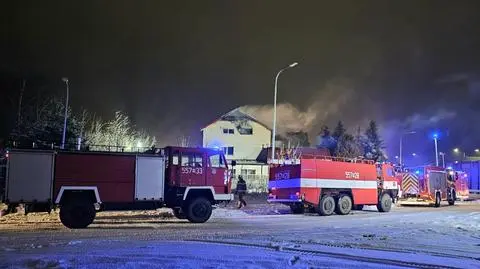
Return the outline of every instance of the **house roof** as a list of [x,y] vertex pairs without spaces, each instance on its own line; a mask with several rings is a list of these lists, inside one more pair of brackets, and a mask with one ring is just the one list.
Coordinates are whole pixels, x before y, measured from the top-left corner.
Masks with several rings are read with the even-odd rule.
[[[324,148],[323,148],[300,147],[296,149],[296,153],[299,154],[306,155],[319,156],[330,156],[330,153],[328,149]],[[272,153],[272,148],[270,147],[265,147],[267,148],[262,148],[262,149],[256,159],[257,162],[266,163],[267,163],[268,159],[271,159]],[[275,153],[278,154],[280,153],[282,149],[277,147],[275,149]]]
[[253,121],[261,125],[266,128],[266,129],[271,130],[270,128],[252,116],[242,111],[241,112],[241,107],[238,107],[225,114],[221,116],[217,119],[204,127],[200,130],[203,130],[208,127],[214,123],[218,121],[228,121],[232,122],[242,120],[248,120]]

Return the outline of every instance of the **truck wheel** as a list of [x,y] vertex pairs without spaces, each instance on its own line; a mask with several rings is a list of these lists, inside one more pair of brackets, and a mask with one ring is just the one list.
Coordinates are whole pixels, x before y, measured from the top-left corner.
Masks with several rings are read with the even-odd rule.
[[188,203],[186,207],[186,211],[185,213],[188,220],[193,223],[203,223],[207,221],[210,217],[212,213],[212,206],[210,202],[210,201],[205,198],[201,197],[197,198],[195,198]]
[[86,203],[69,203],[61,206],[59,215],[61,220],[62,224],[68,228],[73,229],[80,229],[85,228],[90,225],[93,221],[95,217],[96,213],[95,209],[94,204]]
[[435,203],[434,206],[436,207],[440,207],[441,203],[441,198],[440,193],[436,193],[435,199]]
[[448,200],[448,204],[452,206],[455,204],[456,198],[456,194],[455,190],[452,190],[450,199]]
[[332,215],[335,209],[335,201],[333,197],[329,195],[323,195],[320,201],[319,207],[318,211],[319,215],[324,216]]
[[290,205],[290,208],[293,214],[303,214],[305,212],[303,204],[292,204],[294,205]]
[[335,212],[340,215],[345,215],[349,214],[352,208],[352,200],[349,195],[343,194],[342,193],[339,198],[336,205]]
[[377,205],[377,208],[379,212],[388,212],[391,210],[392,204],[392,199],[390,195],[391,194],[385,193],[381,196],[380,200]]
[[362,211],[364,206],[362,205],[353,205],[352,208],[352,210],[361,211]]
[[173,210],[173,214],[176,218],[181,219],[186,219],[186,218],[185,214],[181,211],[181,208],[174,208]]

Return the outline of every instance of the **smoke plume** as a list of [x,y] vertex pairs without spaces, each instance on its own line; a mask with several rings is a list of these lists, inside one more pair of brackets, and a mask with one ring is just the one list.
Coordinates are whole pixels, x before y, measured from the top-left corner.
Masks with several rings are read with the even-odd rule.
[[[313,134],[318,131],[319,126],[322,124],[333,114],[339,113],[343,107],[345,107],[352,98],[354,92],[353,88],[347,80],[336,80],[327,83],[324,88],[315,93],[311,99],[312,101],[307,107],[301,108],[288,103],[277,104],[277,133],[282,134],[286,132],[304,131]],[[239,108],[245,113],[250,115],[266,125],[272,128],[273,118],[273,105],[248,105]]]

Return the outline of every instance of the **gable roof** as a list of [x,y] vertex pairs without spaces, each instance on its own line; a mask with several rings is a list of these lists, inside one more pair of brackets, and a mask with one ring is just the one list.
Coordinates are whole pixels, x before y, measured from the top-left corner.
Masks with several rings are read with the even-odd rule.
[[203,130],[208,127],[214,123],[218,121],[227,121],[232,122],[240,120],[248,120],[253,121],[259,124],[267,129],[271,131],[271,129],[267,126],[252,116],[242,111],[241,112],[241,107],[238,107],[225,114],[221,116],[217,119],[204,127],[200,129]]

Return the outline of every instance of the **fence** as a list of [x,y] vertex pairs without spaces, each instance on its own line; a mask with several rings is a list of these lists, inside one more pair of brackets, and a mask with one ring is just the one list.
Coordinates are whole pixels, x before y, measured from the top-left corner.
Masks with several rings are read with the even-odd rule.
[[[268,184],[268,176],[266,175],[243,175],[242,173],[242,176],[246,182],[247,186],[247,191],[250,193],[265,193],[267,192]],[[234,178],[232,184],[232,189],[235,189],[236,187],[237,182],[237,178]]]

